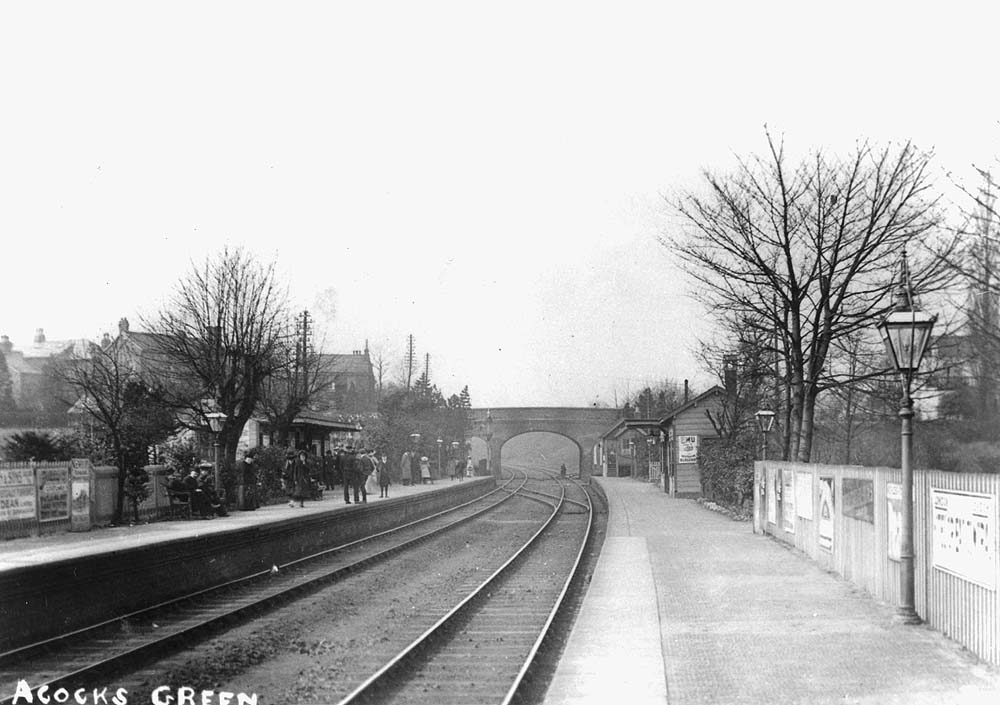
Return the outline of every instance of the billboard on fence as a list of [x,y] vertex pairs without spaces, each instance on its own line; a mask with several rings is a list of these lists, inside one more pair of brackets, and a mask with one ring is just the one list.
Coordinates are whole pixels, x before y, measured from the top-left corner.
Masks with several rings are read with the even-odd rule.
[[843,477],[842,482],[842,498],[841,503],[843,516],[852,518],[874,524],[874,487],[872,479],[853,478]]
[[69,519],[69,489],[69,466],[61,468],[37,468],[38,516],[40,522]]
[[0,470],[0,521],[11,521],[35,518],[37,509],[34,476],[32,468],[20,468],[16,469]]
[[818,545],[820,549],[832,552],[834,539],[834,516],[835,508],[834,485],[834,478],[829,476],[820,476],[819,481],[819,496]]
[[812,483],[813,477],[811,472],[796,472],[795,485],[796,496],[795,503],[797,514],[800,517],[809,520],[813,520],[813,500]]
[[902,485],[891,482],[886,482],[886,496],[887,518],[886,522],[887,530],[887,556],[890,560],[899,561],[901,555],[902,533]]
[[996,496],[932,489],[933,525],[932,559],[934,567],[990,589],[996,590]]
[[795,472],[784,468],[781,473],[782,489],[782,526],[785,531],[793,534],[795,530],[796,503],[795,498]]
[[772,524],[777,524],[777,504],[778,498],[776,489],[777,487],[777,472],[775,468],[771,467],[766,467],[767,499],[767,521]]

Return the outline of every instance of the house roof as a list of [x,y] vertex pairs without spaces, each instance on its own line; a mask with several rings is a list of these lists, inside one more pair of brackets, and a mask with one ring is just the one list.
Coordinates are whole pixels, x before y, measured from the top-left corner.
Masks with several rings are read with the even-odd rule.
[[679,415],[715,395],[725,394],[725,389],[717,384],[706,391],[689,400],[689,401],[675,408],[659,419],[659,423],[661,426],[669,424],[675,418]]
[[357,354],[324,353],[320,355],[322,362],[329,364],[329,369],[334,375],[349,374],[368,376],[372,374],[372,368],[369,355],[365,353]]

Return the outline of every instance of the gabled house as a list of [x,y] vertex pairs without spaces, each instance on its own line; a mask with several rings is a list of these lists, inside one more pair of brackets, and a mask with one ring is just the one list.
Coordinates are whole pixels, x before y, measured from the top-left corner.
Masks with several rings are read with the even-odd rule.
[[51,373],[53,365],[59,363],[71,363],[76,360],[84,360],[89,357],[93,343],[87,339],[47,340],[43,329],[38,328],[31,344],[21,349],[15,349],[8,336],[0,336],[0,351],[4,356],[10,378],[11,392],[17,409],[26,411],[65,412],[70,402],[66,398],[68,394]]
[[716,416],[720,414],[726,392],[722,387],[716,385],[672,410],[658,420],[666,441],[664,456],[666,465],[664,490],[673,496],[684,497],[698,497],[702,492],[700,464],[700,445],[707,438],[717,438],[718,434],[709,417],[709,413]]

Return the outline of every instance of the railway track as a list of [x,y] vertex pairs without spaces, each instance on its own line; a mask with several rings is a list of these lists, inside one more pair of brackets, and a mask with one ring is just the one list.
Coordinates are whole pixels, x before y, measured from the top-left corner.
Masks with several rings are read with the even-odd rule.
[[550,507],[548,518],[514,555],[484,581],[466,589],[455,607],[341,700],[340,705],[363,703],[509,703],[515,701],[560,609],[580,562],[595,517],[588,493],[577,483],[546,472],[547,481],[532,480],[523,484],[516,492]]
[[154,655],[204,637],[221,627],[281,604],[372,565],[494,510],[522,490],[529,479],[525,473],[510,476],[497,488],[483,497],[424,519],[356,541],[351,542],[247,577],[111,619],[100,624],[5,652],[0,653],[0,705],[12,703],[19,679],[27,681],[33,690],[46,684],[51,692],[61,687],[86,686]]

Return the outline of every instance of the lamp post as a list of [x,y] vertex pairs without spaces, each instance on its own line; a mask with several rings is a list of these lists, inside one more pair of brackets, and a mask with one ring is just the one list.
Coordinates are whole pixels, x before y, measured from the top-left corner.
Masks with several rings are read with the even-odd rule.
[[206,414],[214,438],[213,442],[214,450],[214,487],[217,493],[221,490],[219,459],[219,444],[218,439],[227,415],[224,413],[216,411],[217,412],[210,412]]
[[456,479],[464,476],[464,466],[460,467],[459,455],[458,450],[461,444],[457,441],[452,441],[450,445],[451,449],[451,456],[454,463],[453,471]]
[[646,440],[647,448],[647,480],[652,482],[652,453],[653,455],[652,447],[655,441],[653,436],[647,436]]
[[438,456],[437,471],[439,476],[443,477],[441,470],[442,467],[441,462],[441,458],[442,446],[444,441],[441,437],[437,437],[436,441],[438,452]]
[[772,431],[775,416],[775,412],[768,408],[762,408],[755,413],[758,426],[763,435],[762,460],[766,461],[766,457],[768,434]]
[[901,469],[902,473],[900,569],[899,585],[900,599],[898,614],[905,624],[915,624],[921,621],[915,610],[913,524],[913,476],[911,463],[913,403],[910,389],[913,377],[919,368],[936,318],[914,307],[908,280],[905,253],[895,307],[877,326],[884,341],[889,358],[902,378],[902,396],[899,413],[901,420]]

